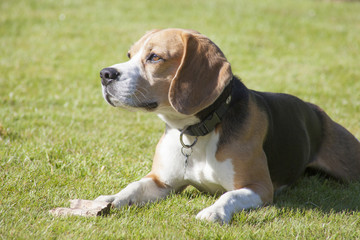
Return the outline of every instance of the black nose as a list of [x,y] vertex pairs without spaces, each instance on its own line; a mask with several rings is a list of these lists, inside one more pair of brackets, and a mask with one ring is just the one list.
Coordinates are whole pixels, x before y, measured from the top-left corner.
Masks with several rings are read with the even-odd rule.
[[116,80],[117,78],[120,74],[116,69],[112,68],[105,68],[100,71],[100,73],[101,81],[104,86],[108,85],[111,81]]

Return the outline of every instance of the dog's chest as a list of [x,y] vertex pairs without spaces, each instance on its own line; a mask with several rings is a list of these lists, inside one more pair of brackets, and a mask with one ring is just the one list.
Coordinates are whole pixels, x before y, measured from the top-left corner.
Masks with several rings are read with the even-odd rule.
[[[194,186],[200,190],[212,193],[228,191],[234,188],[233,180],[234,176],[234,171],[231,158],[221,162],[217,160],[215,156],[217,149],[217,145],[219,137],[217,133],[211,133],[204,137],[199,137],[197,142],[191,150],[185,150],[186,153],[191,153],[188,157],[182,154],[180,140],[180,136],[178,130],[171,130],[165,135],[162,155],[171,161],[172,165],[168,163],[167,166],[168,173],[173,172],[177,172],[178,177],[181,177],[184,182]],[[191,143],[194,138],[184,136],[184,143]],[[173,176],[167,176],[167,178],[171,178]]]

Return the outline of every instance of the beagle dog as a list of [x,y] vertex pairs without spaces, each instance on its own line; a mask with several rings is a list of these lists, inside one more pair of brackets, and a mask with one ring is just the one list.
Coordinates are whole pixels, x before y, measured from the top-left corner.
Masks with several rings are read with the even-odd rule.
[[156,113],[166,124],[165,132],[157,145],[150,173],[138,181],[132,183],[115,195],[104,195],[95,199],[110,202],[115,208],[135,204],[139,205],[163,199],[170,194],[180,192],[190,185],[202,191],[222,194],[215,203],[199,212],[195,218],[222,223],[229,223],[233,214],[245,209],[255,208],[272,203],[274,192],[295,182],[304,172],[306,168],[317,169],[344,181],[354,181],[360,178],[360,142],[343,127],[331,120],[327,114],[317,106],[290,95],[249,90],[232,72],[230,64],[220,49],[207,37],[195,31],[180,29],[165,29],[148,32],[130,48],[128,53],[129,61],[102,69],[100,73],[103,96],[110,105],[131,110],[142,110]]

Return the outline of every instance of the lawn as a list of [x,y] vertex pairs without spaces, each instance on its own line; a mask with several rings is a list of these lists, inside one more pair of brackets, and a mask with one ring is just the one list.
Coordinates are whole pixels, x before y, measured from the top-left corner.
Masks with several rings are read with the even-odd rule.
[[345,185],[319,175],[306,176],[289,189],[276,197],[273,205],[236,214],[230,225],[222,226],[211,223],[197,221],[195,217],[198,212],[215,201],[216,197],[189,188],[179,195],[173,195],[164,201],[142,207],[130,207],[112,211],[108,217],[54,217],[47,212],[54,207],[69,206],[68,200],[76,198],[93,199],[102,194],[115,193],[132,181],[137,180],[150,171],[154,148],[164,129],[164,123],[153,114],[128,112],[110,107],[102,98],[99,73],[102,68],[125,60],[128,47],[148,30],[155,28],[178,27],[195,29],[210,37],[223,51],[231,63],[233,71],[250,88],[262,91],[286,92],[320,105],[335,120],[348,128],[356,136],[360,138],[360,1],[282,0],[253,1],[239,0],[154,1],[146,0],[131,1],[119,0],[98,1],[82,0],[1,0],[0,8],[0,239],[7,239],[264,239],[360,239],[360,183]]

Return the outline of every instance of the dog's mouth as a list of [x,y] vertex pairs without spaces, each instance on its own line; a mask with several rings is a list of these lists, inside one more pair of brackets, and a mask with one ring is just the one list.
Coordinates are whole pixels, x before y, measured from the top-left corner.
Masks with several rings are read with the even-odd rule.
[[153,111],[160,105],[155,101],[147,101],[139,100],[141,99],[134,94],[124,95],[123,95],[119,97],[116,97],[107,87],[103,86],[103,94],[104,98],[111,106],[115,107],[119,107],[129,109],[136,109],[140,108],[145,110],[148,111]]
[[158,103],[156,102],[150,102],[148,103],[140,103],[136,106],[134,107],[141,108],[142,108],[148,111],[153,111],[158,107]]
[[110,95],[108,94],[104,94],[104,97],[108,104],[109,103],[111,106],[116,107],[112,101],[110,99]]

